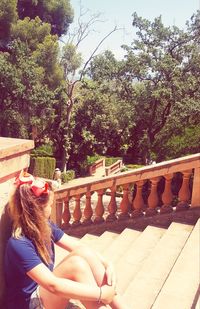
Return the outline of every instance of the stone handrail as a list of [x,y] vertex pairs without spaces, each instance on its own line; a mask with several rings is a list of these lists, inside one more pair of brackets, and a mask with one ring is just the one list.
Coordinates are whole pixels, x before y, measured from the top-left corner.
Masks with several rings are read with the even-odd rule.
[[102,158],[98,160],[89,167],[89,175],[94,175],[97,171],[98,169],[106,167],[105,166],[105,158]]
[[116,162],[111,165],[107,167],[105,167],[105,175],[108,176],[111,174],[118,172],[119,172],[123,165],[123,164],[122,160],[117,160]]
[[[172,204],[174,196],[172,190],[172,182],[174,177],[177,173],[181,173],[182,177],[182,182],[177,197],[178,202],[176,206],[177,209],[200,206],[200,154],[196,154],[140,168],[134,171],[130,171],[111,176],[89,181],[81,184],[73,185],[69,183],[67,187],[58,189],[55,193],[55,201],[52,213],[52,219],[60,226],[78,225],[96,222],[100,222],[125,218],[132,218],[144,215],[153,215],[159,212],[164,213],[173,211]],[[158,184],[161,179],[164,179],[164,189],[161,195],[162,204],[158,210],[159,202],[158,189]],[[109,190],[110,194],[110,201],[108,206],[106,216],[103,201],[103,195]],[[143,187],[148,182],[150,183],[148,196],[146,201],[144,201],[143,193]],[[120,186],[123,196],[118,207],[116,201],[116,192]],[[98,197],[96,205],[92,207],[91,199],[94,192],[97,192]],[[85,197],[84,209],[81,209],[81,199]],[[134,196],[129,189],[134,187]],[[74,201],[74,206],[70,208],[70,202]]]

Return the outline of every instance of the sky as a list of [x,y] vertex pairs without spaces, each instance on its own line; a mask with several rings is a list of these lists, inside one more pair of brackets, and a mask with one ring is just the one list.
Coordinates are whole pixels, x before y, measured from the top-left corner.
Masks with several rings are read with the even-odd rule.
[[[130,46],[134,38],[135,38],[134,29],[132,25],[132,15],[135,11],[138,16],[145,18],[151,21],[153,21],[155,17],[162,16],[162,20],[165,26],[170,26],[175,25],[181,29],[183,29],[187,20],[200,8],[200,0],[81,0],[81,5],[84,10],[88,10],[88,12],[85,16],[84,21],[88,20],[92,14],[101,13],[101,18],[102,22],[97,23],[90,29],[94,31],[79,45],[79,50],[82,54],[85,61],[87,60],[95,48],[101,40],[104,37],[116,26],[123,29],[115,32],[108,37],[99,50],[97,54],[108,49],[112,51],[117,59],[123,58],[124,52],[120,45],[126,44]],[[79,16],[80,8],[80,0],[70,0],[71,5],[74,10],[74,23],[69,27],[72,29],[76,23]]]

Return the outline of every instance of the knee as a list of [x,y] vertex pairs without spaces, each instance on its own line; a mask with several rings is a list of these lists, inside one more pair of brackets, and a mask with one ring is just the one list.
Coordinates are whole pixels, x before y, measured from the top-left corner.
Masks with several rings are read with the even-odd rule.
[[90,272],[90,268],[86,260],[80,256],[78,255],[73,254],[68,260],[68,263],[70,263],[70,266],[74,279],[78,279],[76,278],[81,276],[80,275],[86,274],[89,270]]

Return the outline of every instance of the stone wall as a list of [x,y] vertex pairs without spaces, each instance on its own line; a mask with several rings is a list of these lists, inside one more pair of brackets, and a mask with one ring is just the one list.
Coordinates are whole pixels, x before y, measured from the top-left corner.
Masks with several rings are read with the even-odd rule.
[[4,271],[3,263],[5,246],[7,240],[10,235],[11,228],[11,224],[7,212],[7,206],[9,195],[10,190],[12,186],[14,180],[21,170],[28,168],[30,160],[30,152],[34,147],[34,142],[30,140],[14,139],[10,138],[6,138],[0,137],[0,308],[4,308],[4,294],[5,290],[4,275],[3,277]]

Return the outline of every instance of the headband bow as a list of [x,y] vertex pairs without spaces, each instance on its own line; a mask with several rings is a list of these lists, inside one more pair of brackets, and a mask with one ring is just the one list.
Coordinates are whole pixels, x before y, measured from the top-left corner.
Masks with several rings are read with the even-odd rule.
[[35,196],[38,197],[42,194],[48,194],[49,192],[49,187],[48,183],[41,179],[36,179],[30,174],[26,172],[22,171],[18,177],[16,177],[14,184],[18,187],[23,184],[29,184],[31,185],[31,189]]
[[33,175],[30,174],[24,171],[21,171],[19,176],[17,177],[16,178],[14,184],[18,187],[23,184],[32,184],[32,183],[34,179]]

